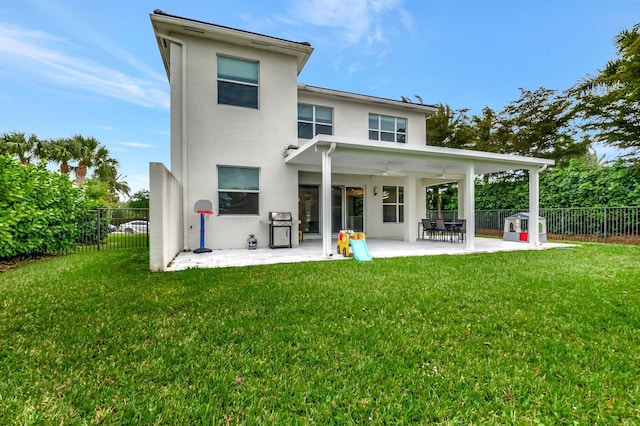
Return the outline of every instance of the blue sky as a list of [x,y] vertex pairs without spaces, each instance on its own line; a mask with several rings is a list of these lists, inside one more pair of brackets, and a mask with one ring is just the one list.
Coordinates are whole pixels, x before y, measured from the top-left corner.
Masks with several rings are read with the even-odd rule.
[[98,138],[122,164],[120,170],[134,191],[148,188],[148,162],[169,163],[169,108],[168,85],[148,16],[156,7],[168,13],[297,41],[309,41],[316,49],[298,79],[307,84],[395,99],[420,95],[426,103],[447,103],[454,108],[468,108],[478,114],[484,106],[499,110],[519,97],[519,88],[534,90],[539,87],[564,90],[588,74],[594,74],[616,55],[612,41],[615,35],[640,21],[640,0],[358,0],[240,0],[230,1],[206,0],[173,1],[113,0],[101,2],[82,0],[0,0],[0,132],[17,130],[37,134],[41,139],[63,137],[78,133]]

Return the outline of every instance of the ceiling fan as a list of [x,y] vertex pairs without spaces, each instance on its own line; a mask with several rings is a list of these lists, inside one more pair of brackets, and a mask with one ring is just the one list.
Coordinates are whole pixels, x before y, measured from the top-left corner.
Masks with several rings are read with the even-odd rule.
[[441,172],[440,175],[438,175],[439,178],[444,179],[460,179],[464,178],[464,175],[447,173],[446,168],[447,167],[443,167]]
[[377,173],[376,175],[387,176],[405,176],[405,175],[404,171],[400,170],[390,170],[389,167],[389,162],[385,161],[384,164],[384,169]]

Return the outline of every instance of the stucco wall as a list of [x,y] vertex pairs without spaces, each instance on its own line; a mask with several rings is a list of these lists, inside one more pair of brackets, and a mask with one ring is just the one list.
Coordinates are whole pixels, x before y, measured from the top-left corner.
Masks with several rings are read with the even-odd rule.
[[[332,186],[360,187],[364,188],[364,214],[365,220],[364,225],[367,236],[371,238],[403,238],[405,223],[383,223],[383,200],[382,196],[383,186],[405,186],[405,221],[412,226],[414,221],[417,230],[417,220],[409,221],[410,214],[409,207],[406,202],[408,198],[408,189],[407,180],[416,178],[372,176],[361,175],[333,174],[332,179]],[[299,172],[299,181],[300,185],[321,185],[321,174],[314,172]],[[421,219],[425,213],[424,200],[424,186],[418,185],[415,196],[418,201],[417,214]],[[377,187],[377,196],[373,193]]]
[[[255,234],[259,246],[266,246],[268,242],[268,226],[265,222],[269,211],[291,211],[297,220],[297,169],[284,165],[283,152],[286,146],[297,143],[297,63],[294,57],[256,49],[195,38],[184,37],[187,42],[187,109],[188,149],[186,154],[188,171],[188,188],[185,199],[185,207],[189,249],[199,246],[199,215],[193,211],[194,202],[201,199],[212,200],[214,213],[206,222],[205,246],[215,249],[246,247],[246,240],[250,234]],[[259,62],[259,108],[255,109],[217,104],[217,54]],[[219,165],[260,168],[259,215],[218,215],[217,180],[217,169]]]
[[162,271],[181,249],[182,239],[181,229],[182,217],[181,204],[182,194],[181,187],[178,181],[162,163],[150,163],[150,205],[149,216],[150,220],[149,231],[150,257],[150,271]]
[[[425,112],[418,112],[399,108],[395,108],[390,105],[360,102],[345,98],[334,97],[300,90],[297,102],[330,107],[334,108],[334,135],[353,138],[368,139],[369,113],[399,117],[408,119],[407,130],[407,144],[424,146],[426,142]],[[307,140],[299,140],[301,145]]]

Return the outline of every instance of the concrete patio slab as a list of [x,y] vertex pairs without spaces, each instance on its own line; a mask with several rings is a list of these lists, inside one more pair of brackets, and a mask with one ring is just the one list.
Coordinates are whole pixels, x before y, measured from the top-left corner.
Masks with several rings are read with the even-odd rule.
[[[322,240],[306,240],[297,247],[272,249],[268,248],[223,250],[214,250],[209,253],[203,253],[183,252],[179,253],[166,270],[171,271],[176,271],[192,268],[220,268],[285,263],[293,263],[313,261],[354,260],[335,253],[331,258],[327,258],[322,255]],[[538,247],[533,247],[526,243],[505,241],[493,238],[475,238],[475,250],[466,250],[463,243],[426,240],[419,240],[412,242],[384,239],[367,239],[368,250],[374,259],[378,258],[441,255],[446,254],[453,255],[507,251],[528,250],[538,250],[571,246],[567,244],[553,243],[545,243]]]

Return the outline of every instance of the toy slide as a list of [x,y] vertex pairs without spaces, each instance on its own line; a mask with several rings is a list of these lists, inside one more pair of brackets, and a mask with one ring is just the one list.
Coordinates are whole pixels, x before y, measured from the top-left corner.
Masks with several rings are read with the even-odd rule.
[[357,240],[352,239],[350,242],[350,246],[353,253],[354,259],[358,261],[370,261],[373,259],[368,250],[365,239],[355,239]]

